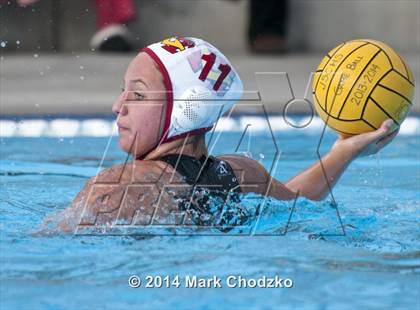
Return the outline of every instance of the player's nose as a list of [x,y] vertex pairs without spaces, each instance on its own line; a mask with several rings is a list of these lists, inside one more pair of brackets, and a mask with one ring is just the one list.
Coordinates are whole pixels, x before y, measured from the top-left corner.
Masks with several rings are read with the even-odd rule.
[[118,98],[115,101],[112,106],[112,112],[116,114],[123,114],[123,115],[127,114],[127,110],[125,102],[126,94],[126,92],[122,92]]

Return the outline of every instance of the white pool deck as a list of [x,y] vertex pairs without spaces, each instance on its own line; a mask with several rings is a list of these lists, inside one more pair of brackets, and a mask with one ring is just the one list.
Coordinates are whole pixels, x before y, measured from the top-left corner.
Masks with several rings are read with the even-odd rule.
[[[15,137],[52,137],[61,138],[84,137],[110,137],[117,136],[118,132],[115,121],[107,119],[93,118],[83,119],[57,118],[50,120],[31,118],[26,118],[18,121],[11,119],[0,119],[0,138]],[[307,135],[319,135],[325,127],[324,122],[318,117],[290,117],[286,120],[281,116],[269,116],[268,119],[261,116],[246,116],[229,118],[224,116],[219,120],[213,130],[216,135],[229,132],[261,134],[267,134],[271,130],[273,134],[291,132],[297,133],[298,132]],[[402,124],[400,128],[400,135],[407,136],[415,136],[419,137],[420,131],[420,118],[416,117],[408,117]],[[290,122],[294,125],[290,127]]]
[[[112,116],[111,105],[120,93],[124,74],[127,66],[135,54],[101,54],[89,53],[49,54],[39,53],[23,54],[3,53],[0,57],[0,137],[76,137],[80,136],[105,137],[115,133],[115,122],[103,116]],[[287,131],[296,129],[288,124],[282,115],[285,104],[295,96],[296,101],[290,111],[309,114],[311,110],[307,103],[301,99],[306,98],[312,101],[309,85],[312,71],[323,56],[319,54],[308,54],[273,56],[259,56],[248,54],[227,55],[243,79],[244,87],[250,93],[244,97],[252,100],[241,101],[234,109],[233,117],[223,117],[214,130],[218,131],[242,131],[248,124],[251,131],[264,131],[269,130],[262,105],[267,113],[271,129]],[[401,127],[401,133],[409,135],[420,133],[419,118],[415,116],[420,112],[418,97],[420,87],[416,87],[413,112]],[[404,55],[413,71],[417,82],[419,79],[419,55]],[[302,131],[308,133],[319,132],[325,124],[316,116]],[[295,119],[297,125],[302,126],[309,122],[310,116]],[[287,82],[286,72],[290,79],[293,95]],[[262,101],[255,101],[257,91]]]

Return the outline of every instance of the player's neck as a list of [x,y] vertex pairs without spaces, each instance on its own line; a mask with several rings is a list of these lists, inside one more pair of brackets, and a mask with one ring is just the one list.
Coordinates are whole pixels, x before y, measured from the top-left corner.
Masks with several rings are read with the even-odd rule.
[[184,139],[181,139],[162,144],[148,154],[143,160],[154,160],[165,155],[170,154],[181,154],[190,156],[194,157],[198,159],[202,156],[207,154],[207,150],[204,139],[200,139],[199,143],[193,143],[193,137],[189,137],[186,142]]

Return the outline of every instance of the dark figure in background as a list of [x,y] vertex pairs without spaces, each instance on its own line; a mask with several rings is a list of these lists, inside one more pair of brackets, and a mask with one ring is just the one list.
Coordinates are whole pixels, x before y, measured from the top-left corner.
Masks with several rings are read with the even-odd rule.
[[285,52],[287,47],[286,37],[288,17],[288,10],[289,4],[287,0],[250,0],[250,15],[249,32],[248,31],[250,47],[252,51],[258,53],[278,53]]
[[[135,49],[135,44],[132,35],[126,26],[129,23],[135,20],[137,16],[136,8],[134,0],[94,0],[93,2],[95,7],[96,17],[97,31],[92,38],[90,44],[92,49],[101,51],[122,52],[127,52]],[[17,3],[22,7],[26,7],[34,4],[40,0],[17,0]]]
[[102,51],[121,52],[127,52],[135,49],[135,44],[131,33],[126,26],[129,23],[135,20],[137,16],[134,0],[94,0],[97,18],[97,31],[91,40],[91,48]]

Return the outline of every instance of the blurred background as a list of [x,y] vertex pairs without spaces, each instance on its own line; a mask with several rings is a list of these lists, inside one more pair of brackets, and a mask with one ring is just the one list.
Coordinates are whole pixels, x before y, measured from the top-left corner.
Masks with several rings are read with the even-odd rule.
[[[24,0],[10,1],[0,0],[0,35],[1,71],[0,100],[2,116],[31,115],[78,115],[83,117],[91,115],[111,115],[111,104],[120,92],[122,78],[128,64],[139,48],[174,35],[193,36],[205,39],[225,52],[241,75],[247,90],[260,90],[268,112],[280,114],[285,104],[294,94],[296,98],[304,98],[306,88],[312,72],[326,53],[341,42],[358,38],[370,38],[383,41],[391,46],[406,59],[414,74],[416,81],[419,81],[420,30],[420,2],[412,0],[386,1],[369,0],[365,1],[293,0],[286,1],[226,0],[86,0]],[[303,102],[293,106],[293,112],[310,113],[309,107]],[[255,74],[255,72],[288,72],[293,89],[292,94],[285,74]],[[418,96],[419,91],[417,86],[414,102],[414,112],[419,112]],[[252,109],[238,109],[237,113],[260,113]],[[312,101],[312,94],[305,95]]]

